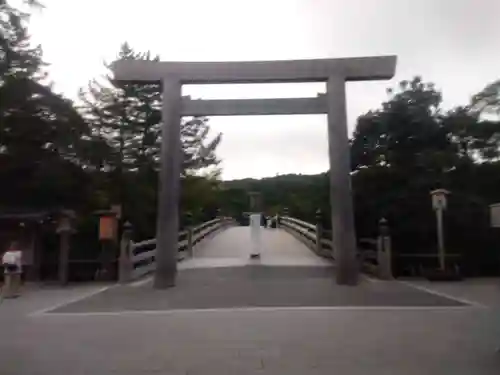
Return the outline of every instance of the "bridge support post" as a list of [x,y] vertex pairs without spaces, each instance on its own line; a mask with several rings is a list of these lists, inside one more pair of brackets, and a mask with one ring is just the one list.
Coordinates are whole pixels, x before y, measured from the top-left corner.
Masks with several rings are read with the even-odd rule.
[[341,75],[329,76],[327,83],[328,127],[329,161],[330,165],[330,197],[332,232],[332,242],[336,263],[336,275],[337,283],[343,285],[356,285],[358,281],[359,267],[356,260],[356,243],[350,173],[351,169],[349,143],[347,129],[346,100],[345,91],[345,77]]
[[179,200],[181,151],[180,117],[181,109],[181,83],[177,78],[164,77],[162,81],[163,96],[162,121],[161,163],[159,180],[159,199],[158,206],[156,267],[154,279],[154,288],[163,289],[174,286],[177,273],[179,221],[178,214],[179,209],[178,204]]

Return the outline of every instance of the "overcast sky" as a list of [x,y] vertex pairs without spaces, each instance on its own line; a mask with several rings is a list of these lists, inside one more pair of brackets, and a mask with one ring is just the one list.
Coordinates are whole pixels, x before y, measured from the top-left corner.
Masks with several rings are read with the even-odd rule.
[[[149,0],[134,1],[113,0],[41,0],[47,8],[33,16],[30,29],[35,41],[42,44],[46,61],[51,64],[49,72],[57,90],[72,98],[87,81],[104,73],[103,61],[113,61],[122,42],[127,41],[138,51],[150,50],[161,56],[162,60],[193,61],[255,60],[325,58],[396,54],[398,58],[395,79],[388,81],[349,84],[347,90],[349,131],[353,130],[357,116],[379,105],[386,97],[385,89],[403,79],[408,79],[417,74],[443,90],[445,107],[468,103],[470,96],[500,76],[500,28],[498,24],[500,1],[494,0]],[[213,117],[210,122],[214,131],[224,134],[218,153],[223,160],[223,179],[270,176],[287,173],[317,173],[328,169],[326,117],[304,116]],[[304,97],[324,91],[324,84],[188,86],[184,88],[184,93],[200,98]]]

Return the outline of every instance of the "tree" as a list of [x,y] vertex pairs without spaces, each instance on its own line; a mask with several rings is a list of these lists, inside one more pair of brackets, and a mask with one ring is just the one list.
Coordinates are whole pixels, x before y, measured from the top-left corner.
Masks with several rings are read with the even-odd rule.
[[458,155],[463,163],[468,164],[477,162],[492,161],[497,160],[500,155],[500,128],[497,122],[481,119],[480,113],[476,111],[471,111],[471,106],[460,106],[448,112],[443,118],[442,123],[447,132],[450,140],[457,148]]
[[487,85],[481,92],[480,92],[473,96],[471,102],[470,109],[480,115],[492,116],[498,121],[500,118],[500,80],[497,80]]
[[0,179],[8,183],[2,183],[0,196],[4,205],[42,206],[53,205],[77,205],[82,202],[82,182],[85,178],[79,166],[82,161],[80,153],[84,135],[88,133],[87,126],[70,101],[54,93],[51,88],[43,83],[46,76],[43,70],[42,52],[40,46],[32,47],[27,29],[29,14],[10,6],[6,1],[2,0],[0,4],[0,80]]
[[[87,91],[80,91],[80,97],[84,103],[83,112],[92,125],[94,135],[100,140],[104,140],[108,145],[110,154],[106,156],[107,160],[101,165],[121,173],[128,171],[158,170],[161,140],[161,90],[160,83],[142,83],[115,81],[109,73],[102,83],[97,80],[90,82]],[[191,171],[218,164],[215,154],[215,149],[219,143],[221,138],[220,134],[213,138],[207,145],[203,145],[207,138],[209,130],[208,120],[204,118],[193,118],[181,123],[181,137],[184,156],[183,175],[187,174]],[[152,56],[150,52],[136,52],[125,42],[119,52],[117,58],[124,59],[158,61],[159,56]]]
[[[473,253],[478,254],[476,248],[480,247],[483,254],[479,256],[484,264],[493,261],[491,257],[492,244],[488,235],[487,204],[492,201],[491,178],[485,174],[499,167],[493,163],[498,159],[500,137],[498,123],[481,120],[479,110],[471,110],[480,98],[493,97],[491,87],[475,97],[470,105],[458,107],[446,113],[440,109],[441,95],[432,84],[423,83],[421,79],[416,78],[409,82],[403,80],[397,92],[389,90],[390,98],[378,109],[360,117],[351,145],[354,174],[353,179],[358,236],[370,235],[376,232],[376,221],[383,216],[390,220],[394,243],[394,248],[401,252],[435,252],[435,224],[428,192],[440,186],[452,191],[446,219],[448,244],[451,251],[461,253],[470,261]],[[485,162],[491,163],[489,167],[485,167]],[[492,105],[493,99],[486,102]]]
[[449,142],[446,132],[440,125],[440,113],[441,93],[436,91],[433,84],[422,82],[421,77],[415,77],[412,81],[401,81],[398,91],[388,90],[389,100],[382,104],[382,108],[362,116],[358,120],[351,144],[352,157],[354,170],[371,166],[389,166],[413,174],[429,168],[441,170],[449,168],[453,165],[454,160],[449,160],[449,156],[454,155],[453,145]]
[[415,225],[433,211],[427,210],[427,195],[430,190],[444,184],[445,172],[453,169],[457,162],[456,146],[449,140],[448,133],[441,123],[441,93],[436,90],[432,84],[423,82],[418,76],[410,81],[401,81],[398,90],[388,90],[389,98],[378,110],[372,111],[360,117],[351,143],[352,163],[354,171],[353,180],[357,228],[360,235],[370,235],[376,232],[377,221],[382,217],[390,219],[405,217],[405,221],[398,221],[395,230],[396,242],[401,238],[417,235],[421,238],[429,238],[431,227]]

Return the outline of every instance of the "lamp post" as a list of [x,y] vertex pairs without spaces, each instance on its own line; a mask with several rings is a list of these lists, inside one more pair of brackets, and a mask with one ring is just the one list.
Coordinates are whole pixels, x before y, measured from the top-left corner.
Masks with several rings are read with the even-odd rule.
[[439,264],[441,271],[445,271],[445,247],[444,242],[443,219],[443,213],[447,206],[447,196],[450,192],[444,189],[437,189],[432,191],[431,190],[432,206],[436,213],[437,230],[438,252]]

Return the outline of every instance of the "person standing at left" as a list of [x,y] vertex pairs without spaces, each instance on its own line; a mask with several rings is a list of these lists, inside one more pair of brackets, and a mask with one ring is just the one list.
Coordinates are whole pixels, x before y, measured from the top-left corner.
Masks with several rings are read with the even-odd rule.
[[7,251],[3,255],[2,259],[2,263],[4,270],[4,285],[2,293],[4,298],[14,298],[20,295],[21,278],[22,268],[22,253],[19,248],[18,244],[16,242],[12,242],[9,247]]

